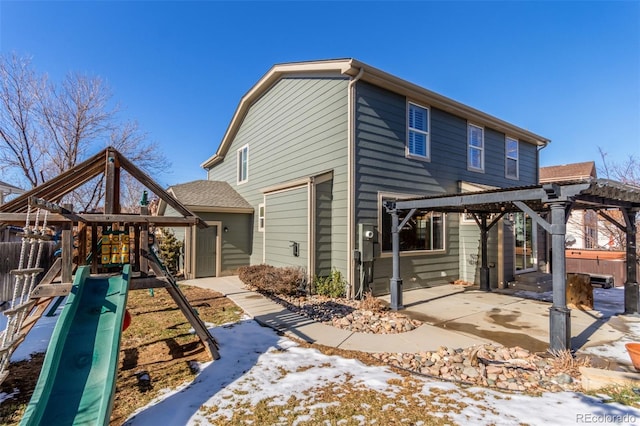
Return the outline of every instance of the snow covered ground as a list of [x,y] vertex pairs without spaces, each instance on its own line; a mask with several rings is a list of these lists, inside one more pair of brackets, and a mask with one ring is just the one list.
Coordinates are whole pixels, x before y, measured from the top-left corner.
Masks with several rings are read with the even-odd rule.
[[[203,364],[193,382],[177,390],[167,390],[149,405],[137,411],[125,424],[133,426],[168,424],[173,425],[193,425],[222,424],[231,417],[236,406],[252,406],[265,399],[274,406],[283,405],[294,396],[305,409],[296,421],[308,420],[309,413],[318,412],[324,407],[314,399],[314,390],[329,387],[337,389],[346,384],[377,392],[382,396],[396,397],[399,393],[398,382],[402,378],[387,367],[368,366],[356,360],[325,355],[314,349],[304,348],[249,319],[244,319],[237,323],[211,328],[212,332],[220,343],[221,360]],[[432,401],[443,394],[448,398],[429,406],[428,413],[438,416],[447,416],[459,425],[521,425],[573,425],[580,424],[629,425],[640,424],[640,410],[577,393],[546,393],[538,397],[514,393],[504,393],[482,388],[466,388],[421,377],[411,378],[419,385],[419,397]],[[43,317],[14,355],[13,360],[26,359],[32,353],[45,351],[56,317]],[[596,308],[609,315],[621,311],[623,289],[596,290]],[[640,322],[630,327],[625,340],[640,336]],[[628,356],[619,352],[617,343],[605,356]],[[358,415],[348,420],[358,423]],[[457,401],[452,406],[449,401]]]
[[[250,320],[245,320],[231,326],[214,328],[213,332],[220,343],[223,356],[219,361],[202,365],[201,371],[193,383],[180,389],[169,392],[139,411],[127,421],[126,425],[207,425],[212,417],[210,407],[217,407],[214,418],[218,425],[232,416],[233,407],[245,403],[255,405],[258,401],[270,398],[270,405],[284,404],[293,396],[303,400],[306,390],[330,385],[337,388],[346,381],[392,396],[398,389],[388,381],[401,378],[387,368],[367,366],[355,360],[325,355],[314,349],[300,348],[297,344]],[[546,393],[539,397],[516,394],[507,394],[479,388],[463,388],[451,383],[444,383],[423,378],[414,378],[422,382],[422,391],[426,397],[436,389],[444,390],[450,399],[464,402],[465,407],[457,413],[446,404],[441,404],[441,412],[429,411],[436,415],[448,415],[459,425],[521,425],[571,425],[585,423],[621,425],[619,424],[640,424],[640,411],[617,403],[605,403],[599,399],[572,392]],[[314,402],[309,395],[309,405],[313,408]]]
[[[605,345],[587,347],[580,350],[579,353],[587,355],[594,355],[603,358],[608,358],[614,360],[621,365],[631,366],[630,358],[625,347],[626,343],[640,341],[640,317],[636,316],[620,316],[619,319],[624,325],[623,329],[624,337],[618,341]],[[600,312],[603,318],[610,318],[623,313],[624,309],[624,287],[615,287],[610,289],[594,288],[594,310]],[[552,292],[539,293],[519,291],[515,293],[516,296],[547,301],[552,302]]]

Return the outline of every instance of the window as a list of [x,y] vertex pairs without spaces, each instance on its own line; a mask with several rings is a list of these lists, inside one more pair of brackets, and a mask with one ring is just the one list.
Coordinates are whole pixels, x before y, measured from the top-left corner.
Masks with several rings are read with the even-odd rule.
[[484,171],[484,128],[472,124],[468,124],[468,168],[471,170]]
[[505,169],[507,178],[518,179],[519,177],[519,149],[518,140],[508,137],[507,136],[505,144],[506,158]]
[[419,106],[415,104],[409,103],[408,112],[408,131],[407,154],[410,156],[421,157],[419,158],[429,159],[430,155],[429,142],[429,111],[427,108]]
[[584,219],[583,217],[584,224],[584,248],[591,249],[598,248],[598,224],[597,213],[591,210],[584,211]]
[[[444,250],[444,213],[429,212],[421,214],[414,214],[400,232],[400,251],[429,251]],[[391,215],[385,210],[383,203],[380,210],[382,219],[382,251],[388,252],[392,251],[391,225]],[[389,199],[383,199],[384,202]]]
[[248,154],[249,149],[248,144],[237,150],[237,183],[240,184],[246,182],[248,179],[248,161],[249,163]]
[[264,232],[265,224],[265,205],[264,203],[260,203],[258,209],[258,231],[263,232]]

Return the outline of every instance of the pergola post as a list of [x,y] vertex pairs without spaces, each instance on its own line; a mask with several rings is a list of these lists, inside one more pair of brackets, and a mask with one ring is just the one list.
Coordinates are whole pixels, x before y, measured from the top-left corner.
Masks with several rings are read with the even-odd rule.
[[553,303],[550,309],[550,352],[561,351],[570,349],[571,330],[571,321],[570,310],[566,304],[566,278],[565,247],[566,225],[566,202],[555,202],[550,204],[551,213],[552,262],[553,296]]
[[396,311],[404,308],[402,299],[403,293],[402,287],[403,283],[400,274],[400,242],[399,235],[400,229],[398,212],[394,205],[391,209],[388,210],[392,217],[391,235],[392,237],[392,276],[390,280],[390,306],[392,310]]
[[487,291],[487,292],[491,291],[490,284],[490,271],[488,265],[488,235],[489,229],[487,225],[487,213],[482,213],[480,218],[481,240],[481,257],[480,280],[480,290]]
[[626,227],[626,278],[624,292],[624,314],[638,314],[640,311],[640,303],[639,290],[637,276],[637,267],[636,236],[637,228],[635,218],[637,211],[634,209],[621,209],[624,216]]

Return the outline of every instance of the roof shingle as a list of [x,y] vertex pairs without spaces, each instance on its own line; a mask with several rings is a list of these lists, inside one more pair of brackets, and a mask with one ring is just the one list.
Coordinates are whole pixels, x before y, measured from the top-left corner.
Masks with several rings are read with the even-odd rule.
[[592,160],[588,162],[574,163],[562,165],[543,167],[540,168],[540,173],[539,182],[542,183],[564,181],[570,181],[583,180],[591,178],[597,178],[595,164]]
[[240,194],[233,189],[229,183],[222,181],[196,180],[198,181],[189,182],[172,186],[169,189],[180,202],[188,206],[197,207],[231,208],[252,209],[252,207]]

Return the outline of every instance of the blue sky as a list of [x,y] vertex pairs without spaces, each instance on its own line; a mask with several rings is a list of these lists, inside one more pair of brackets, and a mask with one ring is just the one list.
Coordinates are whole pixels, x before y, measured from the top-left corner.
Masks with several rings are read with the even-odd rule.
[[33,67],[58,81],[70,71],[99,75],[107,81],[126,118],[134,119],[172,162],[172,169],[157,179],[165,185],[207,178],[199,165],[214,153],[242,95],[275,63],[321,59],[352,57],[553,140],[541,153],[541,166],[593,160],[600,164],[599,146],[612,161],[624,161],[630,154],[640,158],[640,1],[497,1],[402,2],[398,1],[250,2],[89,1],[81,2],[0,1],[0,51],[32,56]]

